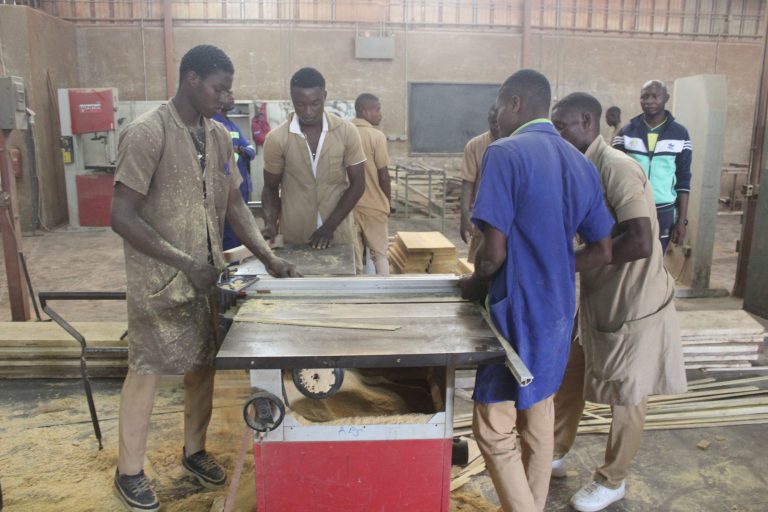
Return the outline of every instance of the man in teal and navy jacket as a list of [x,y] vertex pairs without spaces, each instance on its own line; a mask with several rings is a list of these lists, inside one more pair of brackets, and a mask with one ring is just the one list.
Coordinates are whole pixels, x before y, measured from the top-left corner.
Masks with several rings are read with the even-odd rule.
[[640,105],[644,113],[632,119],[629,124],[625,125],[611,142],[614,147],[628,154],[640,164],[652,185],[660,231],[660,239],[664,253],[670,240],[677,245],[682,245],[686,235],[688,200],[690,191],[692,147],[688,132],[665,108],[669,95],[665,84],[658,80],[652,80],[645,83],[641,90]]

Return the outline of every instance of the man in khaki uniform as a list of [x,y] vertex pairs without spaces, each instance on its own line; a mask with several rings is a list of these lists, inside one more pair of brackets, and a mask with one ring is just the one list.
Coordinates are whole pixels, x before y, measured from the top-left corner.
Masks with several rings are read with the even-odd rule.
[[365,166],[365,192],[354,208],[354,217],[356,230],[355,245],[357,274],[361,274],[363,270],[364,248],[369,248],[377,275],[389,275],[388,253],[388,222],[391,198],[391,183],[388,169],[389,161],[386,137],[377,127],[382,120],[380,100],[372,94],[365,93],[358,96],[355,103],[356,117],[352,122],[358,129],[366,159]]
[[302,68],[293,75],[290,82],[290,94],[295,111],[288,120],[269,133],[264,144],[264,185],[262,196],[265,219],[264,238],[272,239],[278,231],[278,222],[286,243],[308,243],[317,250],[327,248],[332,241],[352,244],[354,240],[353,217],[349,215],[365,189],[364,165],[365,159],[357,130],[353,124],[338,117],[324,112],[324,105],[327,95],[324,76],[312,68]]
[[678,324],[674,302],[674,280],[663,265],[663,253],[658,237],[659,230],[652,188],[639,165],[625,154],[610,147],[599,134],[601,107],[596,98],[584,93],[573,93],[557,103],[553,109],[552,120],[561,135],[584,153],[598,167],[607,204],[617,222],[613,237],[613,253],[611,265],[581,272],[579,320],[579,336],[574,338],[564,379],[555,397],[555,440],[553,476],[565,476],[563,458],[573,445],[585,400],[612,405],[612,421],[607,444],[604,464],[597,468],[592,481],[573,496],[570,503],[578,512],[598,511],[623,498],[629,466],[640,445],[648,395],[682,393],[687,389]]
[[117,496],[129,511],[157,511],[160,504],[143,471],[147,437],[157,384],[162,374],[183,374],[185,391],[184,444],[181,449],[183,470],[211,489],[226,482],[225,470],[205,451],[206,431],[211,417],[214,374],[214,359],[219,348],[216,279],[225,265],[222,250],[222,233],[225,217],[234,232],[275,276],[297,275],[292,265],[272,254],[239,193],[240,175],[235,164],[229,133],[221,124],[209,120],[219,109],[232,84],[234,69],[229,58],[218,48],[204,44],[191,49],[181,60],[179,91],[169,102],[139,117],[121,132],[111,217],[113,230],[123,238],[126,262],[129,354],[129,370],[122,390],[119,417],[119,454],[114,483]]
[[607,127],[604,139],[609,146],[612,146],[613,140],[618,134],[622,127],[621,120],[621,109],[616,106],[610,106],[605,113],[605,119]]
[[482,231],[475,229],[470,221],[472,208],[476,197],[482,169],[482,162],[485,151],[490,144],[499,138],[497,122],[496,118],[497,114],[494,104],[489,111],[488,118],[489,130],[471,139],[465,146],[460,175],[462,181],[460,233],[462,240],[470,245],[468,251],[468,261],[474,264],[475,256],[482,240]]

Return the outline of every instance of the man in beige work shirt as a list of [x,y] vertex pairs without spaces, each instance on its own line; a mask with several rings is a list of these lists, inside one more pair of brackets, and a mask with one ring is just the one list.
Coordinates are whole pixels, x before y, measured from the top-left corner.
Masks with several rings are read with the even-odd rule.
[[352,244],[354,240],[354,229],[351,211],[364,192],[365,183],[364,170],[365,159],[357,130],[353,124],[323,110],[327,95],[324,76],[312,68],[302,68],[293,75],[290,82],[290,94],[295,111],[288,120],[269,133],[264,144],[264,184],[262,199],[265,218],[264,238],[273,238],[279,229],[283,234],[285,242],[295,244],[308,243],[317,250],[327,248],[332,241]]
[[472,210],[479,185],[482,168],[482,162],[485,151],[490,144],[499,138],[497,120],[497,113],[494,104],[489,111],[488,116],[489,130],[471,139],[465,147],[460,174],[462,180],[460,234],[463,241],[469,244],[468,255],[468,262],[474,263],[475,256],[482,240],[482,232],[474,228],[470,220]]
[[391,191],[390,175],[388,170],[389,160],[385,135],[376,128],[382,120],[380,100],[375,96],[364,92],[355,101],[356,118],[351,122],[357,127],[366,158],[365,167],[365,192],[354,208],[354,216],[356,232],[355,243],[356,268],[358,275],[363,273],[365,247],[369,249],[377,275],[389,275],[388,253],[388,220],[390,211]]
[[270,253],[238,191],[241,178],[234,161],[229,133],[221,124],[211,121],[232,86],[234,69],[229,58],[218,48],[201,44],[185,54],[180,65],[180,84],[176,95],[167,103],[137,118],[121,132],[111,215],[112,229],[124,239],[127,285],[129,370],[122,389],[119,416],[119,447],[117,468],[114,479],[115,493],[129,511],[158,511],[160,504],[143,470],[148,432],[157,384],[162,374],[183,374],[185,392],[184,445],[179,447],[183,469],[207,489],[224,485],[227,473],[205,449],[207,427],[211,417],[215,358],[219,348],[216,279],[225,265],[222,250],[222,233],[225,216],[233,231],[275,276],[297,275],[292,265]]
[[623,498],[629,466],[638,449],[643,429],[648,395],[682,393],[687,389],[678,324],[674,302],[674,280],[664,266],[652,188],[639,165],[626,155],[610,147],[599,134],[601,107],[596,98],[584,93],[574,93],[559,101],[553,109],[552,121],[563,137],[583,152],[599,169],[607,205],[616,219],[611,265],[580,272],[579,336],[574,338],[564,379],[555,397],[555,444],[552,476],[566,476],[563,459],[573,445],[585,400],[612,405],[612,417],[604,462],[596,471],[591,482],[578,491],[571,499],[571,505],[580,512],[598,511]]

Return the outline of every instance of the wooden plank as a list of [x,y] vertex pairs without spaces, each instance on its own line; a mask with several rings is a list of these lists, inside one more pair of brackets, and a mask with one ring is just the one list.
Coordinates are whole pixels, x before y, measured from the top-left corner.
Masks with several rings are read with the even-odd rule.
[[712,335],[725,336],[736,333],[743,334],[760,334],[765,332],[764,326],[743,310],[702,310],[698,311],[677,311],[680,324],[681,335],[684,339],[688,335]]
[[698,363],[709,362],[738,362],[756,360],[759,358],[759,354],[750,354],[728,353],[723,354],[705,354],[701,355],[697,354],[683,356],[684,362]]
[[723,344],[713,344],[688,346],[683,345],[683,355],[708,354],[728,354],[743,353],[748,354],[760,352],[759,351],[761,347],[757,344],[744,344],[727,343]]
[[[768,366],[749,366],[738,370],[742,371],[754,371],[761,372],[768,371]],[[705,368],[704,371],[711,372],[716,372],[735,371],[731,368]]]
[[461,275],[462,274],[470,274],[474,272],[474,264],[469,262],[467,258],[457,258],[457,273]]
[[760,376],[756,377],[751,377],[745,378],[711,382],[689,385],[689,390],[696,390],[732,386],[738,384],[749,384],[768,381],[768,376]]
[[292,326],[324,328],[341,329],[355,329],[364,330],[387,331],[395,331],[401,328],[397,325],[370,324],[364,323],[347,323],[335,321],[306,321],[298,320],[257,318],[257,319],[238,320],[243,321],[266,324],[271,324]]
[[455,245],[440,232],[407,232],[401,231],[396,233],[406,248],[409,252],[446,250],[455,250]]
[[[320,321],[339,321],[359,319],[375,319],[381,321],[391,319],[414,318],[455,318],[457,313],[455,308],[446,308],[443,303],[423,304],[417,308],[404,307],[398,303],[363,303],[359,304],[317,303],[298,300],[277,300],[259,299],[244,301],[235,317],[235,321],[255,321],[261,319],[299,320]],[[459,312],[468,309],[459,307]]]
[[[0,322],[0,343],[7,342],[14,344],[9,346],[17,346],[21,343],[26,342],[43,346],[64,342],[77,344],[76,340],[59,326],[53,322]],[[127,322],[72,322],[71,325],[85,337],[88,344],[101,341],[117,342],[127,329]]]
[[[4,360],[27,360],[31,361],[43,359],[75,359],[79,360],[81,352],[80,348],[76,347],[14,347],[8,348],[4,347],[0,349],[0,365],[2,365]],[[114,358],[121,355],[127,356],[127,347],[115,347],[116,350],[111,350],[108,352],[94,352],[87,355],[88,360],[103,358]]]

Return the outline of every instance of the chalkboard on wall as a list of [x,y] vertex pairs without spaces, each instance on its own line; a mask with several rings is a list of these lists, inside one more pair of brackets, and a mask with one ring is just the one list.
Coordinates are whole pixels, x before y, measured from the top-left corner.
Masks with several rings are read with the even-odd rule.
[[494,102],[500,84],[415,83],[410,83],[409,92],[409,136],[411,153],[452,154],[461,153],[470,139],[488,129],[487,116],[489,109]]

